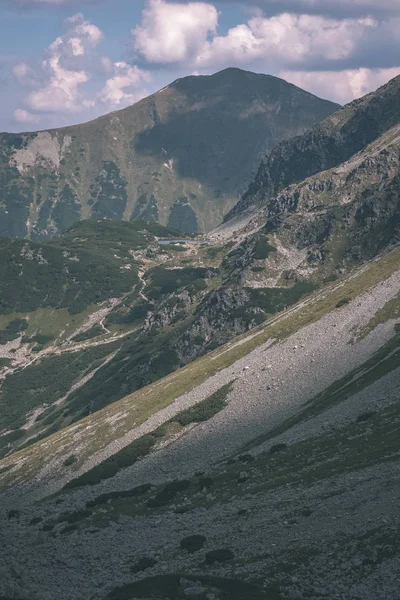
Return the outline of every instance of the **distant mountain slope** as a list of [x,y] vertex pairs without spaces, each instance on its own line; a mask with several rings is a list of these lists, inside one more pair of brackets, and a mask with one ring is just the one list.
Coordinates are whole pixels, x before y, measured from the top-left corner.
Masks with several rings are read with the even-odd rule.
[[253,176],[262,158],[276,143],[302,133],[337,109],[338,105],[320,99],[278,78],[250,73],[236,69],[228,69],[212,76],[188,77],[179,80],[132,106],[85,124],[61,129],[23,134],[0,134],[0,235],[43,239],[70,226],[77,220],[92,217],[132,220],[154,220],[191,233],[210,230],[222,221],[223,215],[233,207]]
[[2,292],[0,303],[0,315],[12,313],[28,313],[44,307],[65,308],[72,314],[80,313],[90,304],[107,300],[111,297],[117,297],[131,290],[133,286],[139,282],[137,265],[132,252],[145,249],[155,241],[155,233],[167,238],[171,234],[169,230],[157,224],[138,222],[132,224],[104,221],[89,220],[77,224],[65,232],[63,236],[52,241],[43,243],[7,238],[0,238],[0,263],[2,267],[0,275],[0,285]]
[[[352,102],[330,116],[303,135],[277,145],[262,162],[256,177],[243,197],[224,219],[228,220],[249,210],[262,205],[289,185],[299,182],[315,174],[337,166],[346,161],[400,123],[400,77],[397,77],[376,91],[358,100]],[[383,170],[380,175],[384,176]]]

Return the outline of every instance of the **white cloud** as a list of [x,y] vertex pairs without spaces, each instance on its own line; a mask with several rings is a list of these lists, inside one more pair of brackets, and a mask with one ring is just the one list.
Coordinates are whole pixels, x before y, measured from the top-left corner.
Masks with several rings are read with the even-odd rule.
[[372,91],[385,84],[391,79],[400,75],[400,67],[385,69],[372,69],[364,68],[340,71],[312,72],[290,71],[283,71],[279,73],[279,76],[288,81],[321,97],[329,98],[343,104],[360,97]]
[[208,36],[216,33],[218,18],[217,10],[213,5],[200,2],[192,2],[184,5],[177,3],[168,3],[163,0],[150,0],[142,14],[141,23],[132,31],[134,48],[146,61],[154,63],[173,63],[190,61],[196,57],[203,47]]
[[[338,19],[309,14],[282,13],[271,17],[264,16],[259,12],[251,17],[247,23],[240,23],[233,27],[224,35],[217,35],[218,14],[213,4],[197,3],[168,3],[163,0],[148,0],[139,24],[132,32],[134,48],[144,61],[155,64],[177,64],[191,70],[214,69],[235,65],[275,72],[281,69],[316,70],[342,69],[348,67],[368,66],[368,60],[376,62],[372,65],[378,67],[377,60],[391,61],[399,46],[397,19],[382,21],[368,17]],[[393,50],[387,50],[388,43]],[[386,45],[383,51],[382,40]],[[388,67],[394,64],[382,64]]]
[[104,56],[100,58],[100,63],[105,73],[110,73],[112,72],[114,67],[114,63],[112,62],[111,58]]
[[16,109],[14,112],[14,118],[17,122],[26,123],[36,123],[40,121],[40,117],[31,113],[30,112],[23,109]]
[[80,93],[79,86],[89,80],[88,74],[83,71],[76,71],[64,69],[60,64],[60,56],[55,56],[44,62],[44,69],[48,72],[49,76],[48,82],[43,87],[36,91],[30,93],[27,99],[28,105],[33,109],[40,111],[57,111],[61,110],[74,111],[81,110],[83,105]]
[[93,107],[95,102],[84,97],[80,89],[81,85],[89,81],[90,76],[79,64],[83,57],[94,49],[103,38],[103,33],[98,27],[85,20],[82,14],[78,13],[65,21],[65,34],[57,38],[46,51],[47,57],[42,63],[40,75],[32,75],[32,71],[25,62],[15,65],[13,70],[15,77],[23,84],[39,88],[28,95],[26,102],[30,109],[37,111],[47,111],[52,112],[65,111],[74,112]]
[[139,100],[145,95],[144,90],[132,94],[132,87],[136,87],[144,81],[149,81],[150,77],[148,73],[140,69],[136,66],[132,66],[124,62],[118,62],[110,65],[110,60],[105,57],[103,60],[106,68],[113,70],[113,76],[107,80],[104,87],[99,95],[100,100],[112,107],[117,107],[121,108]]
[[247,24],[241,24],[229,30],[225,36],[216,36],[210,41],[205,41],[202,52],[196,57],[196,65],[203,68],[214,64],[260,62],[267,68],[275,69],[281,65],[296,66],[311,62],[321,61],[332,62],[347,59],[351,56],[357,45],[364,37],[367,29],[377,27],[377,22],[369,18],[337,20],[310,15],[295,15],[286,13],[269,18],[257,16],[250,19]]
[[34,70],[25,62],[20,62],[13,66],[12,71],[14,76],[20,84],[25,86],[34,87],[38,84],[38,80]]

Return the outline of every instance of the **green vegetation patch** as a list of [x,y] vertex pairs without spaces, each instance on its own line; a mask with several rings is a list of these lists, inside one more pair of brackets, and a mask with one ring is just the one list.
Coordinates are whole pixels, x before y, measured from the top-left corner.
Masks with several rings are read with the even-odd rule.
[[138,323],[144,320],[147,316],[150,311],[154,310],[155,306],[153,303],[147,302],[142,302],[135,305],[130,308],[125,306],[120,306],[111,312],[109,314],[106,318],[105,322],[107,326],[115,324],[131,324]]
[[380,324],[385,323],[390,320],[399,319],[400,317],[400,291],[396,297],[390,300],[380,309],[379,309],[365,327],[359,332],[357,336],[357,340],[362,339],[368,335],[372,331]]
[[19,337],[23,331],[28,328],[28,323],[26,319],[16,318],[11,321],[7,324],[6,328],[0,331],[0,344],[2,345]]
[[93,362],[108,355],[113,349],[111,344],[83,350],[77,353],[66,353],[43,358],[21,370],[14,372],[11,377],[6,377],[2,384],[1,415],[2,426],[17,429],[24,424],[28,413],[44,404],[51,404],[67,394],[71,387],[75,383],[90,370]]
[[170,423],[177,423],[183,427],[191,423],[197,423],[206,421],[212,418],[226,406],[226,400],[229,392],[232,386],[232,382],[222,387],[209,397],[195,406],[181,412],[166,423],[153,432],[145,435],[133,441],[127,446],[92,469],[75,479],[66,484],[65,488],[68,489],[79,487],[86,485],[95,485],[106,479],[110,478],[117,474],[120,470],[134,464],[139,460],[149,454],[153,448],[167,433],[167,425]]
[[95,324],[90,328],[85,331],[82,332],[73,337],[72,340],[76,342],[81,342],[97,337],[101,335],[104,335],[105,331],[104,330],[101,326],[100,324]]
[[262,309],[268,314],[274,314],[281,311],[288,306],[297,302],[304,296],[310,293],[316,289],[316,285],[310,282],[304,281],[296,283],[293,287],[285,288],[246,288],[251,298],[251,304]]
[[145,295],[152,300],[157,300],[163,295],[171,294],[190,285],[195,283],[199,279],[203,279],[209,276],[210,269],[206,268],[200,268],[190,267],[179,269],[168,269],[159,265],[146,273],[146,277],[149,281],[144,291]]
[[232,388],[232,382],[222,387],[203,401],[188,409],[180,413],[171,420],[178,423],[182,426],[186,426],[191,423],[203,422],[209,420],[223,409],[226,405],[227,397]]
[[257,236],[257,238],[253,253],[253,260],[266,260],[271,253],[276,252],[276,248],[270,245],[267,237],[263,235]]
[[[210,593],[217,590],[219,600],[282,600],[278,594],[270,594],[251,584],[238,580],[227,579],[210,576],[197,575],[193,576],[183,573],[176,575],[162,575],[150,578],[115,589],[106,597],[106,600],[131,600],[143,598],[147,600],[151,598],[158,599],[184,600],[188,597],[181,583],[182,578],[193,582],[193,586],[199,583],[206,589],[209,588]],[[198,597],[202,600],[207,597],[203,595]]]

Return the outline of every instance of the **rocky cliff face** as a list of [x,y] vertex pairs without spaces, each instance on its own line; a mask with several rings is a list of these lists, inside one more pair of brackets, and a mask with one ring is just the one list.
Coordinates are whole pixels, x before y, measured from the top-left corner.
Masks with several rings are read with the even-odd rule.
[[400,200],[400,127],[396,125],[349,160],[336,168],[321,172],[299,184],[292,185],[268,200],[247,226],[247,230],[260,229],[280,239],[283,244],[295,250],[306,250],[307,257],[302,266],[306,269],[326,269],[346,268],[346,263],[370,258],[399,238]]
[[320,99],[280,79],[246,72],[236,69],[229,69],[215,75],[180,79],[151,96],[126,109],[78,126],[26,134],[0,134],[0,235],[44,239],[71,226],[75,221],[89,217],[131,220],[153,220],[190,233],[209,230],[221,222],[224,214],[233,207],[253,176],[262,158],[276,143],[301,133],[337,109],[337,105]]
[[[296,182],[300,182],[313,175],[338,166],[366,148],[400,122],[400,77],[397,77],[375,92],[349,104],[330,116],[303,135],[280,144],[272,150],[262,162],[256,177],[240,201],[227,216],[226,220],[259,206],[277,195],[283,189]],[[370,165],[364,164],[366,171]],[[379,178],[379,173],[374,174]]]

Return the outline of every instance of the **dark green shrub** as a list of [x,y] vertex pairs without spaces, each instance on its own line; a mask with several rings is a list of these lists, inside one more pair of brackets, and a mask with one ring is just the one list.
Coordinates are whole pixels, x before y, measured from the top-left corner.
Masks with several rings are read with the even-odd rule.
[[2,443],[7,444],[14,442],[23,437],[24,437],[25,433],[26,432],[22,429],[16,429],[5,435],[1,436],[0,440],[1,440]]
[[219,412],[226,406],[226,400],[232,386],[232,382],[222,387],[209,397],[196,405],[180,413],[171,420],[183,426],[186,426],[191,423],[202,422],[209,420]]
[[282,451],[286,449],[288,444],[282,443],[274,445],[270,448],[270,453],[277,453]]
[[18,318],[9,322],[5,329],[0,331],[0,344],[4,344],[17,338],[23,331],[27,329],[28,323],[26,319],[18,319]]
[[40,334],[36,334],[36,335],[30,338],[29,341],[31,342],[35,342],[40,345],[43,346],[50,342],[54,340],[54,336],[50,335]]
[[9,471],[13,468],[13,465],[6,465],[8,466],[0,467],[0,474],[3,474]]
[[66,534],[71,533],[77,530],[77,525],[75,524],[71,524],[66,526],[59,532],[62,534]]
[[189,267],[180,269],[168,269],[164,267],[158,266],[152,269],[147,273],[146,277],[150,280],[144,291],[146,297],[152,300],[156,300],[164,295],[173,293],[188,286],[199,279],[204,279],[208,274],[211,269],[203,268],[193,268]]
[[72,454],[63,462],[63,465],[67,467],[72,465],[76,463],[77,462],[77,458],[76,455]]
[[14,519],[19,519],[20,515],[21,517],[21,513],[19,510],[13,509],[8,511],[7,516],[9,520]]
[[190,485],[190,481],[186,480],[180,480],[171,482],[164,486],[165,487],[146,503],[150,508],[154,508],[161,507],[167,504],[179,493],[186,490]]
[[206,541],[205,537],[201,535],[192,535],[182,539],[180,542],[180,549],[186,550],[190,553],[194,553],[202,549]]
[[275,248],[269,244],[268,238],[264,236],[261,236],[257,239],[253,254],[253,258],[256,260],[263,260],[267,258],[271,252],[276,252]]
[[64,521],[70,524],[74,524],[85,519],[90,517],[92,513],[88,510],[83,509],[70,513],[65,513],[61,515],[60,514],[59,521],[62,522]]
[[[161,575],[140,580],[112,590],[105,598],[105,600],[132,600],[137,598],[150,599],[165,599],[176,600],[186,598],[185,590],[181,584],[182,578],[182,574],[176,574],[172,575]],[[277,593],[268,594],[258,587],[239,580],[197,575],[193,577],[185,574],[185,578],[192,582],[194,586],[199,583],[203,587],[208,588],[212,588],[216,593],[212,595],[225,600],[267,600],[267,598],[276,600],[280,595]],[[203,594],[199,598],[207,597]]]
[[180,244],[164,244],[162,247],[163,250],[171,251],[176,252],[184,252],[188,251],[188,248]]
[[207,552],[205,556],[205,560],[206,564],[211,565],[217,562],[225,562],[234,559],[234,555],[232,551],[226,548],[221,548],[223,549],[219,549]]
[[361,414],[357,417],[357,422],[362,422],[366,421],[370,419],[374,416],[376,415],[376,411],[368,411]]
[[238,460],[244,463],[248,463],[254,461],[255,459],[253,455],[249,454],[243,454],[245,455],[240,455],[238,458]]
[[208,489],[214,485],[214,481],[209,477],[203,477],[198,480],[199,488],[201,490],[204,488]]
[[141,572],[150,568],[151,568],[156,565],[157,561],[155,559],[148,557],[144,557],[140,559],[131,567],[131,573],[136,573]]
[[265,267],[261,266],[256,266],[252,268],[252,272],[257,273],[259,273],[265,271]]
[[39,344],[37,345],[36,345],[32,348],[32,352],[37,353],[41,352],[43,350],[44,346]]
[[339,300],[336,305],[336,308],[339,308],[348,304],[351,300],[351,298],[346,297]]
[[116,500],[130,498],[140,496],[145,494],[152,488],[151,484],[144,484],[128,490],[116,491],[102,494],[93,500],[87,502],[86,505],[87,508],[91,508],[108,503],[108,501],[112,500]]
[[224,248],[220,247],[212,247],[207,249],[206,253],[208,257],[208,258],[213,259],[217,258],[220,254],[224,252]]
[[86,340],[94,338],[104,334],[105,333],[103,328],[102,328],[100,324],[96,324],[92,326],[92,327],[85,331],[81,332],[72,338],[73,341],[78,342],[86,341]]
[[293,287],[283,288],[258,288],[256,289],[246,288],[250,295],[252,306],[260,308],[268,314],[274,314],[282,310],[287,306],[296,303],[305,295],[310,293],[316,289],[315,285],[307,281],[301,281],[296,283]]

